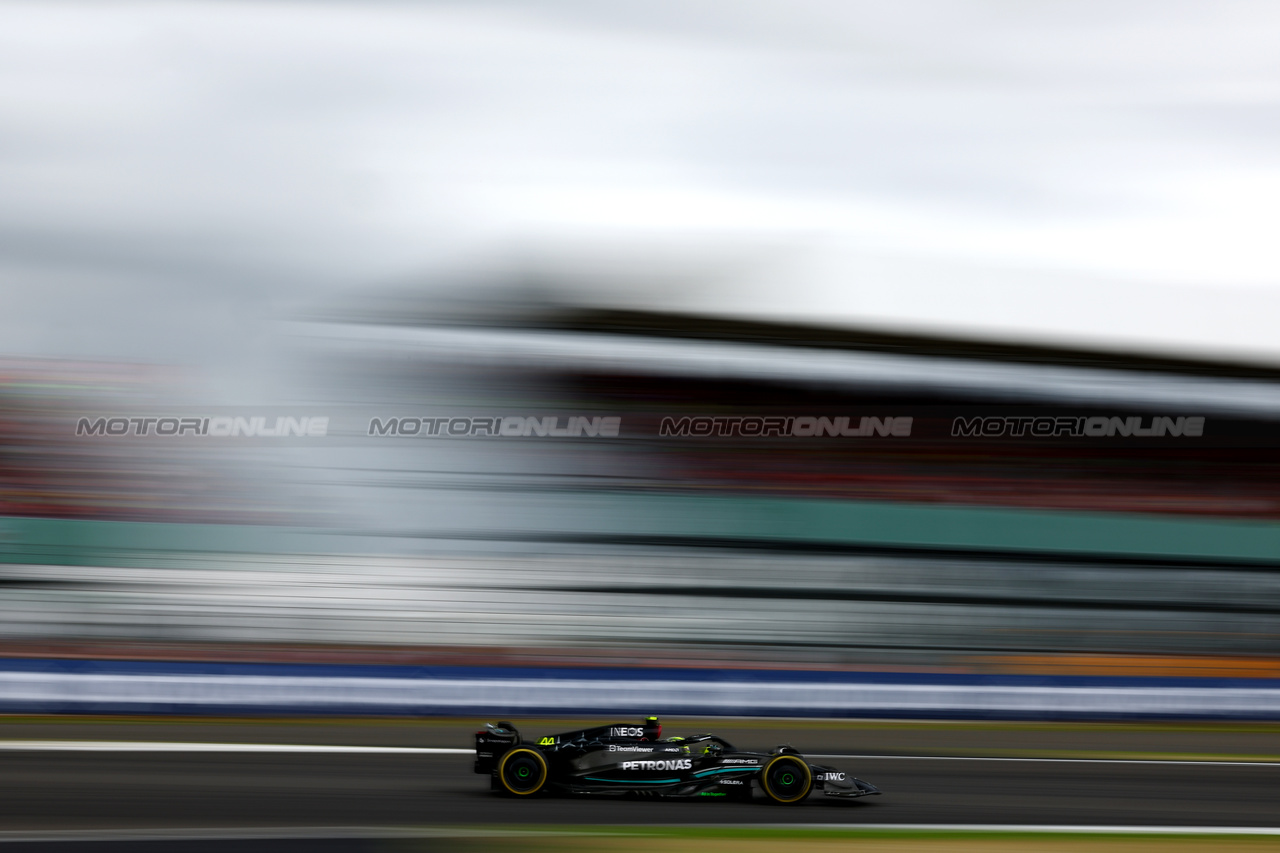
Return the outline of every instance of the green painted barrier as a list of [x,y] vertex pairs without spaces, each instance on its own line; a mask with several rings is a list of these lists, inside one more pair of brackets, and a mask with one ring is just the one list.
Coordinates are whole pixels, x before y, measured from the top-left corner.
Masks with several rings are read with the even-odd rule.
[[874,547],[896,547],[1100,556],[1267,562],[1280,562],[1280,523],[1253,520],[876,502],[644,493],[484,493],[458,497],[450,515],[422,519],[419,530],[386,533],[264,526],[0,518],[0,561],[86,565],[136,565],[154,555],[217,553],[306,554],[420,553],[432,547],[432,537],[471,539],[555,538],[561,536],[672,537]]
[[[772,498],[663,496],[624,499],[610,509],[625,509],[630,521],[618,528],[642,528],[644,534],[746,538],[789,542],[873,546],[1223,560],[1280,561],[1280,522],[1126,513],[1096,513],[993,507],[925,505],[901,503]],[[596,513],[606,525],[615,513]]]

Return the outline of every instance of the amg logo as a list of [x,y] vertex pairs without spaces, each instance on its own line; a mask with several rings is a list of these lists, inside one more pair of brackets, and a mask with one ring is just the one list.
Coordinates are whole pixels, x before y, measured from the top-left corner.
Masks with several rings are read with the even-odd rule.
[[692,759],[686,759],[650,760],[624,761],[621,766],[623,770],[682,770],[691,769]]
[[846,777],[846,774],[842,772],[827,772],[818,774],[818,779],[824,781],[845,781]]
[[831,417],[801,416],[797,417],[717,417],[701,416],[679,418],[663,417],[659,426],[659,436],[682,436],[808,437],[837,436],[842,437],[891,436],[907,437],[911,435],[913,417],[861,417],[855,426],[849,416]]
[[1156,437],[1169,436],[1202,437],[1206,419],[1201,416],[1185,416],[1173,417],[1151,416],[1149,426],[1143,427],[1143,417],[1066,416],[1048,417],[1038,416],[976,417],[958,417],[953,420],[951,432],[952,437],[999,437],[1004,435],[1041,437],[1070,436],[1106,437],[1115,436]]
[[749,759],[727,758],[722,762],[725,764],[739,764],[754,765],[758,763],[758,759]]
[[620,727],[611,727],[609,730],[609,736],[614,737],[644,737],[644,729],[639,727]]

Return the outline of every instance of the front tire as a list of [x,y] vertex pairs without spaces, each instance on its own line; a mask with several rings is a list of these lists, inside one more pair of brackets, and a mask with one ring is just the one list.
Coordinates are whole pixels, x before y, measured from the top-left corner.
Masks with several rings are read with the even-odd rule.
[[771,801],[781,804],[797,804],[809,796],[813,786],[812,774],[806,762],[802,758],[792,755],[784,754],[773,757],[760,773],[759,780],[760,787]]
[[504,754],[500,760],[495,773],[499,785],[499,789],[511,795],[521,797],[532,796],[542,790],[548,778],[548,767],[545,757],[536,749],[526,746],[513,749]]

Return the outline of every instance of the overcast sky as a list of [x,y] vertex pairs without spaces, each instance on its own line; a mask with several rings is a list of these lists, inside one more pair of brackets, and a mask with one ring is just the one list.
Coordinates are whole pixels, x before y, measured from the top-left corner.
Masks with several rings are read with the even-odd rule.
[[476,268],[572,271],[562,297],[585,302],[1193,353],[1280,359],[1280,6],[1264,2],[678,2],[380,3],[364,2],[74,3],[0,2],[0,353],[202,363],[256,351],[278,320],[324,300]]

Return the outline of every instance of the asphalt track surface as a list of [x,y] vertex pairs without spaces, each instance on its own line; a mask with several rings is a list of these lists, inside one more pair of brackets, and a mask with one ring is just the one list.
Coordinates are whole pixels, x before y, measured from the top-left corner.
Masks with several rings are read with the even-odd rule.
[[757,823],[1050,824],[1275,826],[1279,821],[1280,766],[1213,766],[1014,762],[968,762],[892,759],[830,760],[883,788],[885,795],[848,802],[815,795],[798,808],[721,801],[638,801],[607,798],[508,800],[490,795],[487,778],[472,774],[469,757],[319,754],[47,753],[6,753],[0,773],[0,826],[6,829],[124,827],[302,826],[378,826]]
[[[846,802],[816,794],[796,808],[721,800],[651,801],[602,798],[511,800],[491,795],[487,778],[472,773],[470,756],[422,753],[379,754],[319,752],[87,752],[32,750],[0,751],[0,830],[175,830],[196,828],[407,827],[609,824],[1023,824],[1141,826],[1280,826],[1280,763],[1169,763],[1015,760],[959,760],[916,755],[852,759],[818,758],[880,786],[885,795]],[[0,725],[0,739],[41,738],[224,742],[339,743],[457,747],[465,743],[470,729],[381,727],[193,726],[9,725]],[[884,732],[810,730],[800,724],[796,744],[811,751],[866,752],[872,735],[894,748],[909,740],[921,749],[936,740],[964,743],[975,756],[986,739],[1009,743],[1074,741],[1097,748],[1099,740],[1184,751],[1250,743],[1254,753],[1272,752],[1278,733],[1113,731],[1095,732],[969,729]],[[768,748],[785,726],[773,724],[760,730],[744,727],[730,735],[745,747]]]

